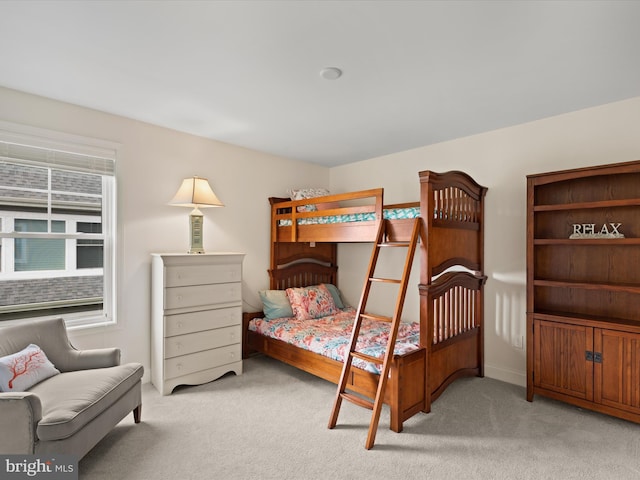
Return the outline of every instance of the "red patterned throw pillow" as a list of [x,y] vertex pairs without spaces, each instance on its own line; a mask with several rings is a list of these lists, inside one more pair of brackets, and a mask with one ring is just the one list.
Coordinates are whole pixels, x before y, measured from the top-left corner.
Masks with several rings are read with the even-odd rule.
[[331,294],[325,284],[302,288],[290,288],[285,291],[289,300],[294,316],[299,320],[307,320],[336,314],[340,311],[336,306]]
[[34,344],[30,344],[20,352],[0,358],[0,391],[5,392],[22,392],[27,390],[36,384],[50,377],[60,373],[48,359],[40,347]]

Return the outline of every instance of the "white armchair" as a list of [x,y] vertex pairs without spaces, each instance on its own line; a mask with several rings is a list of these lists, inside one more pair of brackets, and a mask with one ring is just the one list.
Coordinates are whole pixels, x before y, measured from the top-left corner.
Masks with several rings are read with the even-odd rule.
[[73,454],[81,458],[103,438],[107,433],[129,413],[133,412],[135,423],[140,423],[142,365],[135,363],[120,365],[120,351],[116,348],[88,350],[76,350],[69,341],[63,319],[25,321],[15,325],[0,328],[0,357],[4,357],[21,351],[31,344],[39,346],[60,374],[54,375],[20,392],[0,392],[0,432],[11,432],[11,435],[0,435],[0,454]]

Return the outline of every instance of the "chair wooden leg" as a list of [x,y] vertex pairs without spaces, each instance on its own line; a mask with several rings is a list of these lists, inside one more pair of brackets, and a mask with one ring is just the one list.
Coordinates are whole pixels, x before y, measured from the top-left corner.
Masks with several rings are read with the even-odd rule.
[[138,405],[133,411],[134,421],[136,424],[140,423],[141,419],[141,405]]

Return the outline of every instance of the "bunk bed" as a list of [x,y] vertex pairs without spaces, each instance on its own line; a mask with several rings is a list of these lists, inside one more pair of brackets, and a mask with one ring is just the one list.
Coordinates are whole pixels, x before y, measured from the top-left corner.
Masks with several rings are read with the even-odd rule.
[[[271,239],[270,290],[280,290],[324,284],[337,285],[337,246],[344,242],[374,242],[381,220],[386,220],[387,242],[407,242],[412,230],[414,213],[418,212],[423,222],[420,246],[420,267],[419,292],[420,304],[419,339],[415,347],[394,355],[383,400],[390,408],[390,429],[402,432],[403,422],[419,412],[430,412],[432,401],[438,398],[450,383],[463,376],[483,376],[483,288],[486,278],[483,273],[483,211],[486,188],[479,185],[467,174],[455,170],[442,174],[422,170],[419,174],[420,186],[420,202],[384,206],[382,188],[307,199],[271,198]],[[332,382],[338,384],[343,362],[257,332],[256,323],[263,316],[262,312],[246,312],[244,316],[244,355],[259,352]],[[374,397],[379,380],[376,371],[353,368],[348,383],[349,390],[370,398]]]

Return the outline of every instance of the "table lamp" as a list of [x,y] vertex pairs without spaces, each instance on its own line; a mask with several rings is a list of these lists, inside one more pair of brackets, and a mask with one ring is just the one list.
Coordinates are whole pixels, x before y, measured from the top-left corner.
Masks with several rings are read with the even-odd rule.
[[196,176],[184,179],[179,189],[169,204],[175,206],[181,206],[193,208],[189,216],[190,228],[190,249],[188,253],[193,254],[201,254],[205,253],[203,247],[203,215],[199,208],[214,207],[220,207],[224,206],[212,190],[206,178]]

